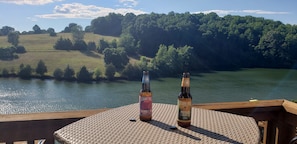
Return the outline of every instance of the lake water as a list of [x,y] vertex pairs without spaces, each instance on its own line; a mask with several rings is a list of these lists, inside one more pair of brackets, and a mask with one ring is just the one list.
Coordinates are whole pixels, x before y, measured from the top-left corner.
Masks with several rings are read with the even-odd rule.
[[[100,82],[91,84],[64,82],[52,80],[40,80],[36,79],[30,80],[23,80],[15,78],[0,78],[0,114],[14,114],[21,113],[44,112],[59,111],[88,109],[111,108],[138,102],[138,95],[141,85],[141,81]],[[236,101],[247,101],[253,98],[260,100],[277,99],[297,100],[297,70],[275,69],[247,69],[240,71],[226,71],[200,74],[191,76],[191,93],[193,97],[193,103],[227,102]],[[166,78],[151,81],[151,89],[153,93],[153,102],[175,104],[180,89],[180,77],[174,78]]]

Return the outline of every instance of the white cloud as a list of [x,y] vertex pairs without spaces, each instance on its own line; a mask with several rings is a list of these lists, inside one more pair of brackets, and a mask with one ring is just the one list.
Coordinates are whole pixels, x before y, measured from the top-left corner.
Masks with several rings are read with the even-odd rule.
[[93,5],[84,5],[80,3],[72,3],[70,4],[63,4],[55,7],[53,13],[51,14],[36,15],[36,17],[43,18],[55,19],[62,18],[76,18],[91,19],[96,18],[102,16],[106,16],[110,13],[116,13],[124,15],[127,13],[133,13],[136,15],[146,13],[142,11],[129,8],[125,9],[125,8],[116,9],[100,7]]
[[134,7],[138,4],[138,1],[134,0],[119,0],[120,4],[121,3],[126,7],[131,7],[129,8]]
[[245,13],[260,14],[265,14],[269,15],[274,14],[272,15],[278,14],[276,15],[283,14],[289,14],[289,12],[278,12],[270,11],[256,10],[243,10],[240,12]]
[[272,11],[256,10],[207,10],[209,11],[205,11],[193,12],[196,13],[203,13],[207,14],[213,12],[217,13],[220,16],[222,16],[230,14],[241,14],[239,13],[243,14],[241,13],[248,14],[259,14],[264,15],[262,14],[267,15],[278,15],[289,14],[289,12],[282,12]]
[[42,5],[55,2],[64,1],[62,0],[0,0],[0,3],[11,3],[19,5]]
[[219,15],[227,15],[235,12],[237,11],[231,10],[207,10],[209,11],[205,11],[193,12],[196,13],[202,13],[207,14],[213,12]]
[[27,19],[33,22],[38,21],[36,18],[32,17],[27,17]]

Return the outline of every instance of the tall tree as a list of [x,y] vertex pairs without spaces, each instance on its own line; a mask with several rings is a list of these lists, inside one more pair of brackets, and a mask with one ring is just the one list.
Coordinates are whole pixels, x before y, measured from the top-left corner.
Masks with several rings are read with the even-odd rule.
[[128,34],[132,32],[134,30],[132,29],[135,22],[136,16],[134,13],[127,13],[123,18],[121,23],[122,27],[122,34]]
[[117,68],[115,69],[119,70],[123,69],[125,65],[129,62],[129,59],[124,49],[122,48],[106,48],[103,52],[104,56],[104,60],[106,64],[112,64]]
[[63,39],[65,38],[60,37],[57,41],[54,46],[55,49],[60,50],[69,50],[73,49],[73,45],[70,39],[66,38],[68,39]]
[[88,82],[92,81],[93,77],[93,73],[91,73],[87,70],[86,66],[82,66],[84,67],[81,67],[80,71],[76,74],[78,75],[76,76],[78,81],[83,82]]
[[142,73],[141,71],[142,71],[141,67],[140,66],[135,64],[136,65],[133,65],[129,63],[129,64],[126,65],[121,74],[121,76],[127,78],[129,80],[137,80],[141,77]]
[[59,68],[55,69],[55,70],[53,74],[54,78],[58,80],[62,80],[63,78],[63,74],[64,76],[63,70]]
[[73,46],[73,50],[75,50],[86,51],[88,47],[86,43],[84,43],[86,42],[82,40],[79,40],[75,41],[75,42]]
[[15,29],[9,26],[3,26],[1,30],[0,28],[0,36],[5,36],[9,34],[10,32],[14,32],[15,30]]
[[130,55],[134,55],[136,54],[138,50],[137,46],[136,41],[133,36],[132,36],[129,34],[123,34],[125,35],[121,35],[119,42],[119,47],[123,47],[129,56]]
[[96,49],[96,43],[94,42],[88,42],[87,47],[88,50],[91,51],[95,51]]
[[14,31],[12,32],[10,32],[7,37],[8,38],[8,42],[12,44],[12,45],[16,47],[17,45],[18,47],[19,41],[19,33]]
[[291,65],[292,63],[295,64],[297,63],[297,26],[294,27],[296,27],[296,31],[294,35],[294,33],[288,34],[287,33],[285,40],[286,42],[285,47],[286,45],[287,54],[286,54],[288,57],[288,61],[291,61]]
[[9,71],[5,68],[3,69],[2,70],[2,76],[4,77],[8,77],[9,75]]
[[71,29],[72,37],[74,42],[78,41],[82,41],[84,38],[85,33],[84,32],[82,26],[78,25],[74,26],[72,26]]
[[14,53],[13,49],[14,49],[14,47],[12,48],[0,48],[0,60],[12,60],[14,58],[14,54],[12,53]]
[[99,67],[94,70],[95,79],[98,80],[99,80],[101,75],[102,75],[101,68]]
[[108,42],[103,39],[100,39],[99,41],[99,45],[97,51],[100,53],[102,53],[105,49],[109,47],[109,46]]
[[284,37],[280,32],[272,30],[268,32],[262,36],[256,49],[264,58],[265,62],[264,64],[269,67],[274,66],[278,67],[283,64],[284,51],[283,46],[285,38]]
[[105,70],[105,74],[108,80],[113,80],[116,72],[116,69],[114,65],[112,64],[107,64]]
[[87,70],[86,66],[83,66],[77,74],[77,80],[80,82],[89,82],[93,79],[92,78],[93,73],[91,73]]
[[70,23],[67,27],[66,26],[62,32],[66,33],[70,33],[73,27],[76,27],[78,25],[75,23]]
[[65,80],[67,80],[71,81],[75,79],[74,74],[75,76],[75,72],[73,68],[71,68],[68,64],[64,71],[64,76],[63,76]]
[[42,32],[41,28],[37,25],[34,25],[33,28],[34,34],[41,34]]
[[[194,59],[194,58],[192,50],[193,48],[189,46],[180,47],[176,48],[172,45],[170,46],[160,45],[159,51],[157,52],[156,56],[153,60],[152,62],[154,66],[154,69],[161,75],[172,76],[176,74],[180,73],[184,71],[188,71],[192,69],[189,69],[194,66],[194,63],[198,63],[198,61]],[[191,62],[194,60],[195,60],[195,62]]]
[[47,34],[48,32],[50,36],[57,36],[57,33],[56,33],[54,28],[48,28],[47,30]]
[[104,17],[99,17],[96,19],[92,20],[91,25],[94,31],[94,33],[98,34],[114,36],[120,36],[121,32],[122,32],[122,28],[121,23],[123,16],[119,14],[111,13],[108,16]]
[[37,65],[35,72],[41,76],[45,76],[43,75],[47,72],[47,68],[45,64],[42,60],[40,60]]
[[93,30],[91,26],[86,26],[85,28],[85,32],[93,32]]
[[26,65],[26,66],[23,64],[20,65],[20,70],[18,74],[20,78],[27,79],[31,78],[32,72],[33,70],[30,65]]
[[110,48],[117,48],[118,46],[117,47],[118,43],[117,45],[117,40],[115,39],[113,39],[110,44],[109,43]]

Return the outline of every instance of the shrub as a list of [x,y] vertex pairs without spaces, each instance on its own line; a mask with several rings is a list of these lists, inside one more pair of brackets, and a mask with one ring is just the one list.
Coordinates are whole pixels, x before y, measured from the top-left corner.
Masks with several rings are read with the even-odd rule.
[[116,70],[115,66],[112,64],[108,64],[107,66],[106,64],[106,69],[105,74],[108,80],[113,80],[114,78],[114,77]]
[[5,67],[2,71],[2,76],[4,77],[8,77],[9,76],[9,72]]
[[80,40],[79,40],[75,42],[73,46],[73,50],[78,50],[83,51],[87,50],[88,47],[86,43],[84,42],[86,41]]
[[90,73],[84,65],[77,74],[77,80],[80,82],[88,82],[92,81],[92,74],[94,73]]
[[60,50],[71,50],[73,47],[73,45],[70,39],[63,39],[61,36],[60,39],[58,39],[54,46],[55,49]]
[[121,75],[129,80],[139,80],[139,77],[140,79],[142,74],[140,66],[136,65],[133,65],[129,63],[130,64],[127,64],[123,70]]
[[71,81],[75,79],[74,77],[75,73],[74,69],[72,68],[68,65],[64,71],[64,76],[63,76],[65,80],[67,80]]
[[24,79],[28,79],[31,78],[32,72],[33,70],[30,65],[23,66],[25,65],[23,64],[20,65],[19,77]]
[[55,70],[53,74],[54,78],[58,80],[62,80],[63,79],[63,75],[64,73],[62,72],[64,71],[59,68],[55,69]]
[[100,69],[101,68],[96,68],[94,72],[95,78],[97,80],[99,80],[101,75],[102,75],[102,73]]
[[26,53],[26,50],[24,46],[17,46],[16,49],[16,51],[14,52],[19,53]]

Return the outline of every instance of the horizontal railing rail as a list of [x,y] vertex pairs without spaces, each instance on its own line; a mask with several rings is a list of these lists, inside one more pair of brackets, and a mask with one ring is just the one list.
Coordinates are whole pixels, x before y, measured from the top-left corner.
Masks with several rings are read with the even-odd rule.
[[[297,104],[286,100],[260,100],[262,101],[233,102],[215,103],[193,104],[193,107],[195,107],[225,112],[253,117],[258,123],[263,136],[262,143],[269,144],[283,144],[287,143],[296,135],[297,117]],[[34,143],[35,140],[44,139],[50,144],[54,143],[53,132],[71,123],[91,115],[108,110],[109,109],[97,109],[95,110],[82,110],[78,111],[56,112],[37,113],[27,114],[16,114],[0,115],[0,143],[12,144],[13,142],[20,141],[27,141],[27,143]]]
[[25,141],[29,144],[34,144],[35,140],[45,139],[47,144],[54,144],[53,132],[71,123],[81,119],[95,114],[106,110],[108,109],[99,109],[97,110],[85,110],[79,111],[57,112],[34,113],[28,114],[18,114],[0,115],[0,143],[12,144],[17,141]]
[[260,101],[234,102],[217,103],[199,104],[194,104],[194,108],[195,107],[220,111],[241,115],[253,117],[258,123],[263,136],[262,143],[267,144],[286,144],[296,135],[297,119],[297,104],[290,101],[284,100],[262,100]]

